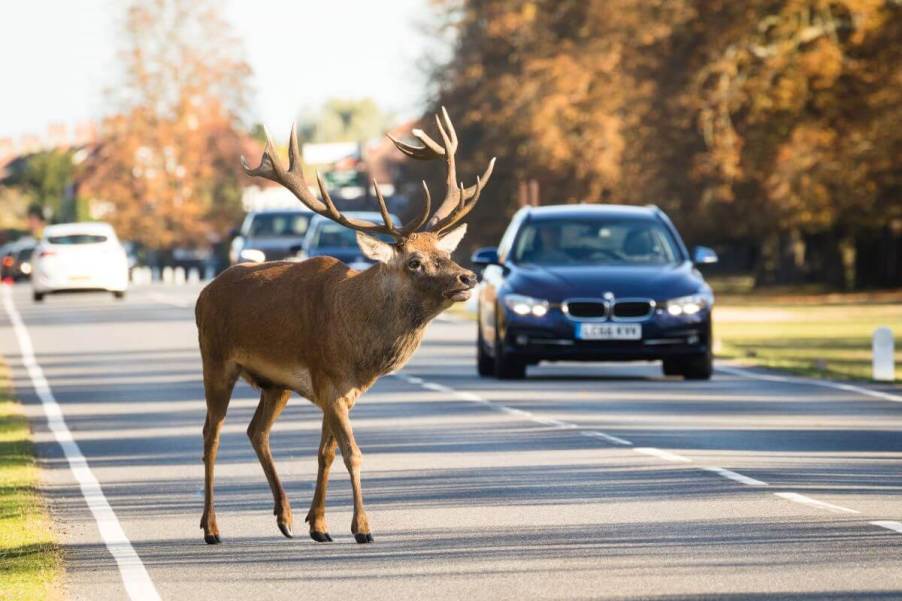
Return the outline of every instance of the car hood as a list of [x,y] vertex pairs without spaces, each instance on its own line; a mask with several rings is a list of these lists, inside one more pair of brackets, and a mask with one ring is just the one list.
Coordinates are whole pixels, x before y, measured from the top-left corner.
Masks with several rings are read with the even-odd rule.
[[291,249],[294,247],[300,248],[303,241],[303,237],[277,237],[273,238],[254,238],[246,239],[240,249],[253,249],[262,251],[266,256],[267,260],[274,260],[284,258],[292,254]]
[[637,297],[664,300],[697,293],[708,288],[702,277],[689,261],[680,264],[645,266],[550,266],[520,265],[513,267],[507,279],[509,291],[557,302],[574,297],[593,298],[600,297],[607,292],[612,292],[616,298]]

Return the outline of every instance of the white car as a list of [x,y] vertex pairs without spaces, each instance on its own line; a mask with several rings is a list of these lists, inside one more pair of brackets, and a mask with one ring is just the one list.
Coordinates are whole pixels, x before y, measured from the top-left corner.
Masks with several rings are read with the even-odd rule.
[[124,298],[129,278],[126,254],[112,227],[105,223],[71,223],[47,226],[32,256],[32,278],[33,300],[41,302],[46,294],[71,291],[99,290],[112,292],[116,298]]

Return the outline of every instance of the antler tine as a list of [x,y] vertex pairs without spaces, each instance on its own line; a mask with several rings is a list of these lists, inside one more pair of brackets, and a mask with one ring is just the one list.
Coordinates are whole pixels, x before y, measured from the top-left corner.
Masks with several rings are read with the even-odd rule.
[[378,184],[375,178],[371,178],[372,183],[377,199],[384,224],[392,233],[392,235],[399,237],[405,236],[395,228],[393,220],[392,220],[386,205],[386,202],[382,194]]
[[241,163],[244,170],[250,176],[262,177],[282,185],[294,194],[300,201],[314,212],[329,218],[352,229],[369,233],[384,233],[400,240],[403,236],[393,225],[383,199],[377,191],[385,224],[381,225],[365,220],[347,218],[336,208],[319,173],[316,173],[316,179],[322,198],[322,202],[310,191],[303,173],[295,126],[293,124],[289,142],[289,166],[287,170],[281,164],[275,151],[275,146],[265,127],[266,143],[260,165],[254,169],[249,166],[245,157],[241,156]]
[[433,230],[436,234],[440,236],[451,229],[469,214],[475,206],[485,185],[485,180],[481,180],[478,175],[476,185],[472,187],[475,191],[471,199],[465,203],[464,199],[465,189],[462,182],[460,186],[460,190],[462,197],[460,208],[450,215],[446,221],[436,226]]
[[414,218],[402,227],[402,231],[406,237],[407,236],[421,228],[427,221],[429,217],[431,208],[431,194],[425,181],[422,181],[425,201],[423,209],[418,217]]

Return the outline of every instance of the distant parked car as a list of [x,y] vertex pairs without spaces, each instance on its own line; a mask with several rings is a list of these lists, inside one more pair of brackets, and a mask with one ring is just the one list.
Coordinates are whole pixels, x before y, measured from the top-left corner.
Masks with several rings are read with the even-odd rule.
[[231,245],[230,260],[232,264],[243,262],[261,262],[271,260],[279,260],[294,256],[301,249],[310,219],[314,215],[311,211],[300,210],[273,210],[248,213]]
[[17,281],[29,278],[31,273],[31,256],[36,243],[35,239],[29,236],[26,236],[16,241],[0,247],[0,278],[11,278]]
[[117,298],[124,298],[128,284],[128,261],[124,250],[111,226],[105,223],[68,223],[45,227],[43,237],[35,249],[33,256],[32,285],[34,301],[41,302],[46,294],[77,291],[95,290],[110,291]]
[[[299,259],[321,256],[330,256],[338,259],[356,269],[365,269],[371,265],[372,261],[364,256],[357,243],[356,232],[332,220],[317,214],[311,221],[301,250],[298,255]],[[381,214],[377,212],[354,212],[350,211],[343,213],[346,217],[365,220],[380,224],[383,222]],[[380,234],[374,236],[385,242],[394,243],[392,239],[386,235]],[[393,215],[389,215],[396,225],[400,225],[399,219]]]
[[659,208],[616,205],[572,205],[523,208],[514,216],[498,248],[484,248],[473,254],[472,263],[485,268],[478,298],[478,373],[503,378],[525,378],[527,365],[545,361],[663,360],[663,373],[693,379],[708,379],[712,372],[711,325],[712,291],[695,266],[718,260],[713,250],[698,246],[691,257],[671,221]]

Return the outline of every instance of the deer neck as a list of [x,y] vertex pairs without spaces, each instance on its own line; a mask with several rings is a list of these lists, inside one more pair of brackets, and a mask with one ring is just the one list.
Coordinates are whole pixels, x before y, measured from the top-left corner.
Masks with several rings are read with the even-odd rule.
[[398,369],[403,366],[419,345],[427,324],[445,308],[442,301],[425,298],[388,267],[382,264],[377,264],[347,280],[349,287],[342,297],[346,304],[343,308],[352,332],[369,332],[369,339],[365,342],[359,340],[365,348],[364,371],[373,371],[382,374]]

